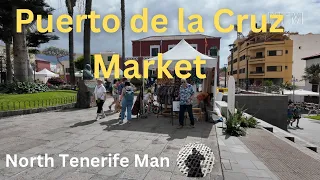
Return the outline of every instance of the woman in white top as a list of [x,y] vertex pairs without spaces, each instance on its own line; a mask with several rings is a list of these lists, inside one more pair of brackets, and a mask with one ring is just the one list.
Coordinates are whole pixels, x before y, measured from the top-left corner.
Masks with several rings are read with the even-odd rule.
[[99,79],[97,79],[97,86],[95,87],[94,94],[96,102],[98,108],[97,111],[97,115],[96,120],[98,120],[100,116],[103,118],[105,117],[103,110],[103,105],[106,99],[106,89],[103,84],[103,80]]

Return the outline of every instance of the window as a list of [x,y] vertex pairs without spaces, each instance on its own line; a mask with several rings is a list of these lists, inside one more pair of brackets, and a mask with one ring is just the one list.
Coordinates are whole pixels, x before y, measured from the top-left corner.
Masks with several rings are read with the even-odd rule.
[[299,46],[299,49],[301,49],[301,46]]
[[70,73],[70,68],[66,68],[65,67],[66,73]]
[[268,51],[268,56],[282,56],[283,51],[281,50],[270,50],[272,51]]
[[237,62],[237,58],[235,59],[234,59],[233,63],[236,63]]
[[108,61],[111,61],[112,57],[113,56],[108,56]]
[[288,54],[288,50],[286,50],[285,53]]
[[272,72],[281,72],[282,70],[282,66],[267,66],[267,71]]
[[246,56],[244,55],[240,57],[240,61],[245,60]]
[[318,92],[318,85],[316,84],[312,84],[312,92]]
[[256,58],[262,58],[263,56],[263,52],[257,52],[256,54]]
[[289,69],[288,68],[288,66],[285,66],[285,70]]
[[218,51],[217,47],[213,46],[215,47],[211,47],[209,51],[210,55],[211,56],[216,57],[214,56],[218,56]]
[[197,50],[197,44],[190,44],[193,48]]
[[160,51],[160,45],[154,45],[150,46],[150,56],[154,57],[152,56],[158,56],[158,54]]
[[262,67],[256,67],[256,72],[263,72]]
[[174,44],[170,45],[168,45],[168,50],[170,50],[176,45]]
[[237,70],[235,70],[234,69],[233,74],[237,74]]

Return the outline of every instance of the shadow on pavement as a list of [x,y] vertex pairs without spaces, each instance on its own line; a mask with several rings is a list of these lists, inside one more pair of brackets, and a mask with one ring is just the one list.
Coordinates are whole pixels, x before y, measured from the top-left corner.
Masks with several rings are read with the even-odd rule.
[[76,128],[74,127],[84,126],[92,124],[98,120],[90,120],[88,121],[80,122],[73,124],[75,125],[70,126],[70,128]]
[[119,119],[114,119],[99,123],[103,126],[108,126],[104,130],[106,131],[121,130],[152,133],[168,135],[169,137],[166,139],[169,141],[176,139],[183,139],[187,137],[195,137],[208,138],[214,125],[214,124],[202,121],[195,121],[195,128],[190,128],[188,124],[189,124],[189,120],[187,118],[186,126],[181,129],[177,129],[178,123],[178,118],[173,119],[174,123],[172,127],[171,120],[171,116],[165,117],[161,116],[157,117],[157,116],[152,114],[147,116],[149,117],[145,119],[132,119],[130,124],[125,121],[124,120],[124,124],[118,124]]

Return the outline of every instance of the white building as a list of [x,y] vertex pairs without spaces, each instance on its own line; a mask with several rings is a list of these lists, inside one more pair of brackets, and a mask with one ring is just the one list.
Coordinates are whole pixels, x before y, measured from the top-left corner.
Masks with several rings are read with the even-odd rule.
[[[309,67],[314,64],[320,64],[320,53],[319,53],[315,55],[302,58],[302,61],[306,62],[306,67]],[[305,90],[313,91],[314,92],[318,92],[318,84],[313,84],[307,81],[306,82]],[[317,52],[320,52],[320,48],[319,51]]]
[[107,69],[107,67],[110,63],[111,59],[113,55],[114,54],[118,54],[118,53],[110,51],[105,51],[107,52],[103,52],[99,53],[101,54],[106,67]]
[[293,55],[292,76],[299,81],[294,84],[300,88],[308,90],[309,88],[309,82],[302,80],[302,76],[303,76],[306,65],[306,61],[305,61],[301,59],[311,55],[318,54],[320,51],[320,34],[314,34],[311,33],[303,35],[296,34],[298,35],[290,35],[290,39],[294,40],[293,41]]

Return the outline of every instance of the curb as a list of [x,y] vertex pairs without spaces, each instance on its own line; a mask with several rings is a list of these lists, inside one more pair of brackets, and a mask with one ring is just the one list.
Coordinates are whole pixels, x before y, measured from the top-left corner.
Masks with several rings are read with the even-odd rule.
[[66,109],[75,108],[76,103],[70,103],[72,104],[67,104],[55,106],[39,108],[29,109],[16,110],[10,111],[0,111],[0,119],[4,117],[16,116],[21,115],[31,114],[44,112],[57,110]]

